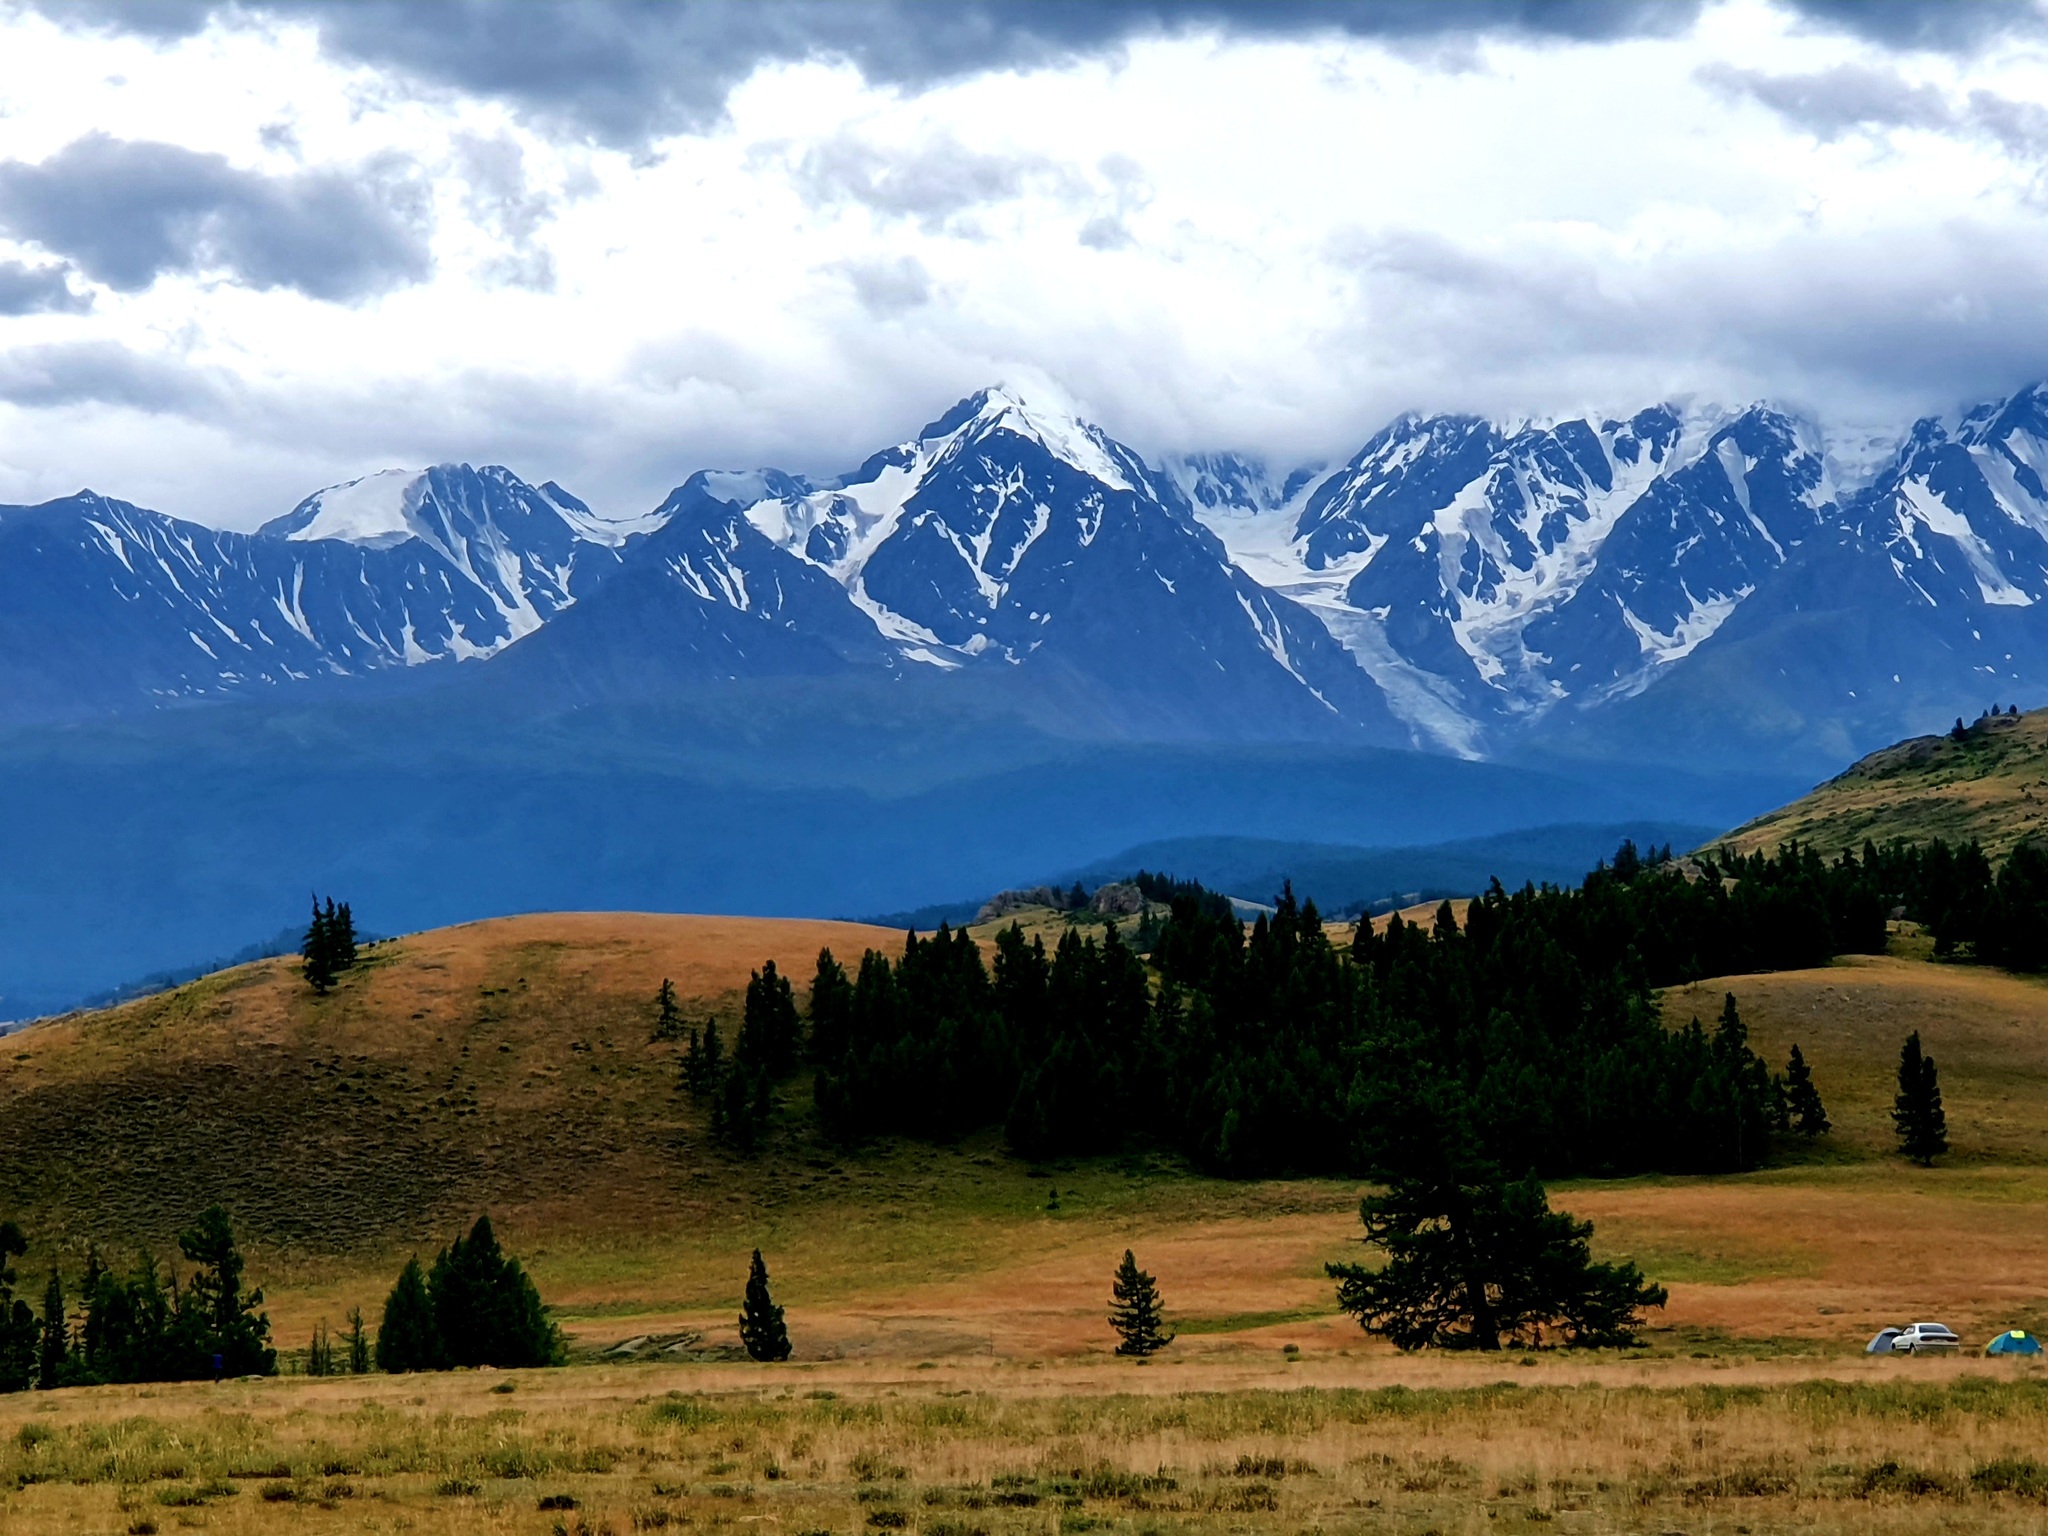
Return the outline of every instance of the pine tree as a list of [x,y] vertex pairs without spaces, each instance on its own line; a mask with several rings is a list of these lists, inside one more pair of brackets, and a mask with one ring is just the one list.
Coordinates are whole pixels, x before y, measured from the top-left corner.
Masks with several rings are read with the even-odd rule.
[[1902,1049],[1898,1073],[1898,1091],[1892,1116],[1901,1152],[1924,1167],[1931,1166],[1933,1159],[1948,1150],[1947,1130],[1935,1062],[1923,1054],[1917,1030],[1908,1037]]
[[749,1068],[735,1053],[734,1059],[724,1072],[712,1097],[711,1131],[716,1139],[742,1153],[750,1153],[755,1150],[772,1114],[773,1104],[771,1085],[765,1071]]
[[307,1376],[328,1376],[336,1374],[334,1350],[325,1321],[323,1320],[316,1325],[308,1350],[306,1372]]
[[749,1070],[774,1081],[787,1076],[797,1066],[802,1030],[790,983],[780,975],[772,959],[758,972],[753,973],[746,991],[742,1025],[733,1050],[735,1061],[744,1063]]
[[789,1359],[791,1349],[782,1308],[774,1304],[770,1294],[768,1273],[760,1251],[753,1251],[739,1324],[742,1342],[750,1358],[759,1362],[779,1362]]
[[351,1374],[362,1375],[369,1373],[371,1365],[371,1349],[360,1306],[351,1309],[349,1315],[350,1329],[346,1336],[348,1369]]
[[703,1099],[712,1096],[721,1085],[724,1074],[724,1055],[716,1020],[707,1020],[701,1038],[693,1027],[685,1053],[683,1071],[685,1087],[696,1098]]
[[39,1326],[27,1302],[13,1296],[16,1273],[11,1260],[27,1252],[28,1244],[22,1229],[12,1221],[0,1221],[0,1393],[27,1390],[36,1378]]
[[267,1375],[274,1373],[276,1352],[269,1344],[269,1319],[257,1310],[264,1300],[262,1290],[242,1291],[244,1260],[238,1252],[228,1214],[218,1205],[203,1211],[194,1226],[179,1234],[180,1252],[196,1266],[180,1310],[194,1319],[192,1344],[201,1354],[220,1357],[220,1369],[230,1376]]
[[353,967],[357,961],[357,939],[350,905],[344,901],[334,911],[331,921],[331,930],[335,966],[337,970]]
[[480,1216],[466,1238],[459,1237],[439,1254],[426,1282],[446,1363],[460,1367],[487,1365],[502,1369],[560,1364],[565,1351],[559,1331],[549,1319],[535,1286],[518,1261],[501,1249],[487,1215]]
[[1113,1279],[1113,1302],[1108,1321],[1121,1339],[1114,1352],[1123,1356],[1145,1357],[1170,1344],[1176,1335],[1163,1331],[1162,1303],[1153,1275],[1138,1269],[1132,1251],[1127,1249]]
[[1800,1047],[1795,1043],[1791,1048],[1784,1084],[1784,1097],[1793,1129],[1808,1137],[1826,1134],[1832,1127]]
[[386,1301],[374,1349],[378,1369],[392,1374],[445,1368],[445,1357],[423,1269],[416,1254],[406,1264]]
[[854,989],[845,972],[827,947],[820,951],[808,1005],[809,1023],[808,1049],[812,1060],[821,1065],[837,1065],[846,1054],[850,1041]]
[[325,995],[333,986],[336,975],[333,927],[316,894],[313,899],[310,923],[302,941],[303,974],[317,995]]
[[37,1386],[45,1391],[63,1385],[72,1354],[65,1297],[60,1275],[53,1263],[45,1290],[38,1357]]
[[683,1030],[682,1017],[677,1005],[675,989],[671,980],[664,977],[657,994],[657,1016],[652,1037],[656,1040],[669,1040],[681,1037]]

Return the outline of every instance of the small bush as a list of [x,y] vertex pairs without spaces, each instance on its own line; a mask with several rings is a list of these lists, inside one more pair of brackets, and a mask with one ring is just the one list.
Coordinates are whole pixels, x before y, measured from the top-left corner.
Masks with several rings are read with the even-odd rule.
[[261,1489],[260,1496],[263,1501],[274,1503],[287,1503],[296,1501],[300,1496],[296,1487],[290,1483],[271,1482]]
[[539,1511],[570,1511],[580,1508],[578,1499],[568,1494],[551,1494],[540,1497],[536,1504]]
[[459,1477],[446,1479],[436,1486],[436,1494],[443,1497],[476,1497],[482,1492],[481,1485],[475,1481]]
[[56,1438],[55,1432],[48,1424],[29,1422],[22,1425],[15,1435],[16,1443],[21,1452],[32,1453],[40,1446]]
[[1919,1469],[1902,1467],[1896,1460],[1887,1459],[1870,1467],[1857,1479],[1854,1489],[1856,1496],[1864,1498],[1887,1495],[1911,1497],[1938,1497],[1952,1495],[1956,1490],[1951,1480],[1939,1474]]
[[2005,1493],[2038,1500],[2048,1500],[2048,1469],[2035,1461],[2005,1458],[1979,1466],[1970,1475],[1971,1488],[1979,1493]]
[[900,1530],[908,1526],[908,1517],[901,1511],[890,1509],[879,1509],[869,1512],[866,1523],[871,1528],[877,1529]]

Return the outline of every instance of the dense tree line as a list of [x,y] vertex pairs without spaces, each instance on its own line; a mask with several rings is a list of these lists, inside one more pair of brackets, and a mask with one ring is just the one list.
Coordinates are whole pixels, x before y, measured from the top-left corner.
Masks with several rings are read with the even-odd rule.
[[145,1253],[125,1276],[106,1266],[95,1249],[89,1252],[81,1289],[81,1311],[74,1322],[59,1273],[51,1267],[39,1319],[15,1292],[18,1275],[11,1261],[27,1253],[27,1240],[14,1222],[0,1222],[0,1391],[112,1382],[174,1381],[275,1373],[276,1360],[261,1291],[244,1289],[244,1266],[227,1213],[213,1206],[178,1237],[180,1253],[193,1267],[182,1283]]
[[1714,1028],[1663,1029],[1650,989],[1703,974],[1818,962],[1846,947],[1881,948],[1886,908],[1853,871],[1797,850],[1707,873],[1645,864],[1629,847],[1577,889],[1489,890],[1459,923],[1447,903],[1427,928],[1397,920],[1338,949],[1313,906],[1286,893],[1246,931],[1223,898],[1184,883],[1145,878],[1172,897],[1171,915],[1150,953],[1159,984],[1111,924],[1100,938],[1069,928],[1052,952],[1013,925],[997,935],[991,965],[963,932],[910,937],[900,962],[870,951],[851,980],[829,953],[820,957],[811,1014],[818,1111],[826,1132],[847,1141],[882,1132],[942,1137],[1000,1124],[1017,1151],[1033,1156],[1104,1151],[1139,1138],[1178,1146],[1204,1165],[1231,1174],[1358,1172],[1391,1167],[1411,1141],[1418,1105],[1477,1125],[1486,1157],[1551,1174],[1756,1167],[1783,1131],[1824,1129],[1817,1093],[1795,1118],[1782,1081],[1753,1051],[1731,998]]

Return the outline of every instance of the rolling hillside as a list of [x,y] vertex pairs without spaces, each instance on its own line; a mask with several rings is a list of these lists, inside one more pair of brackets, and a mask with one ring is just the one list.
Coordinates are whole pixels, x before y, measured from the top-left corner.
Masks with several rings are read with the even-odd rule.
[[1797,839],[1831,855],[1873,840],[1941,838],[1953,842],[1977,839],[1994,858],[2025,836],[2048,835],[2048,709],[2020,715],[1983,716],[1967,728],[1961,742],[1947,735],[1915,737],[1875,752],[1794,802],[1746,824],[1708,846],[1732,845],[1747,853]]

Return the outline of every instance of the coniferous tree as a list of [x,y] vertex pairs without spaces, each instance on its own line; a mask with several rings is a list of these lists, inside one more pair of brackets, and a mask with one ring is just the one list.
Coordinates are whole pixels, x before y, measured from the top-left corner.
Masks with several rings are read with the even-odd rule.
[[714,1138],[742,1153],[752,1153],[757,1147],[772,1115],[773,1103],[771,1084],[766,1073],[743,1062],[736,1051],[733,1060],[726,1068],[712,1097],[711,1129]]
[[1784,1095],[1791,1128],[1803,1136],[1813,1137],[1829,1132],[1831,1125],[1808,1065],[1796,1042],[1791,1048],[1784,1084]]
[[663,978],[657,994],[657,1015],[652,1038],[656,1040],[669,1040],[681,1037],[683,1032],[682,1016],[678,1007],[673,982],[668,978]]
[[376,1364],[380,1370],[391,1374],[444,1369],[446,1360],[424,1271],[416,1254],[405,1265],[385,1303],[375,1348]]
[[179,1234],[178,1242],[185,1258],[196,1266],[180,1307],[181,1318],[192,1319],[187,1331],[193,1348],[202,1355],[219,1358],[218,1370],[230,1376],[267,1375],[274,1373],[276,1351],[269,1345],[269,1319],[257,1310],[264,1300],[262,1290],[244,1291],[241,1286],[245,1266],[235,1242],[231,1222],[224,1209],[215,1205],[202,1213],[193,1227]]
[[1646,1283],[1634,1264],[1595,1264],[1589,1254],[1590,1225],[1549,1209],[1542,1184],[1534,1178],[1508,1184],[1488,1167],[1393,1177],[1384,1192],[1365,1198],[1360,1208],[1368,1245],[1386,1253],[1384,1266],[1328,1265],[1342,1309],[1356,1316],[1366,1331],[1381,1334],[1402,1350],[1429,1346],[1499,1350],[1504,1342],[1536,1346],[1553,1332],[1574,1347],[1621,1347],[1637,1343],[1644,1310],[1666,1304],[1665,1289]]
[[306,1372],[307,1376],[328,1376],[336,1374],[334,1349],[325,1321],[317,1323],[308,1350]]
[[0,1222],[0,1393],[26,1390],[34,1383],[37,1367],[37,1347],[40,1329],[27,1302],[13,1295],[17,1275],[12,1260],[26,1253],[28,1244],[21,1228],[12,1220]]
[[813,1062],[823,1065],[840,1063],[849,1045],[854,989],[843,968],[827,948],[820,951],[809,1000],[809,1053]]
[[333,926],[316,895],[313,900],[310,923],[302,941],[301,953],[305,978],[317,995],[325,995],[333,986],[337,972]]
[[693,1027],[685,1052],[683,1070],[685,1087],[695,1097],[701,1099],[712,1097],[722,1084],[725,1073],[724,1052],[716,1021],[707,1019],[701,1037]]
[[779,1362],[789,1359],[791,1346],[784,1320],[783,1309],[772,1301],[767,1270],[760,1251],[755,1249],[752,1256],[739,1325],[742,1342],[750,1358],[759,1362]]
[[798,1064],[801,1042],[801,1026],[790,983],[778,971],[772,959],[751,976],[745,997],[742,1025],[735,1042],[734,1059],[750,1071],[774,1081],[786,1077]]
[[1114,1350],[1118,1355],[1143,1358],[1170,1344],[1176,1335],[1164,1329],[1163,1306],[1154,1277],[1138,1268],[1132,1251],[1127,1249],[1113,1279],[1111,1310],[1107,1319],[1121,1340]]
[[1924,1055],[1917,1030],[1903,1044],[1898,1072],[1898,1091],[1892,1117],[1902,1153],[1924,1167],[1931,1166],[1933,1159],[1948,1150],[1947,1128],[1934,1058]]
[[450,1365],[461,1367],[487,1365],[502,1369],[560,1364],[566,1351],[558,1329],[548,1318],[536,1288],[517,1260],[501,1249],[487,1215],[480,1216],[466,1238],[459,1237],[437,1257],[427,1282],[444,1357]]
[[371,1348],[360,1306],[351,1308],[349,1315],[350,1328],[346,1338],[348,1371],[352,1374],[359,1375],[367,1374],[371,1366]]
[[358,960],[358,945],[350,904],[343,901],[335,911],[332,921],[332,930],[335,965],[337,970],[353,967]]
[[45,1290],[38,1354],[36,1386],[45,1391],[65,1384],[71,1362],[71,1343],[65,1296],[60,1274],[53,1263]]

